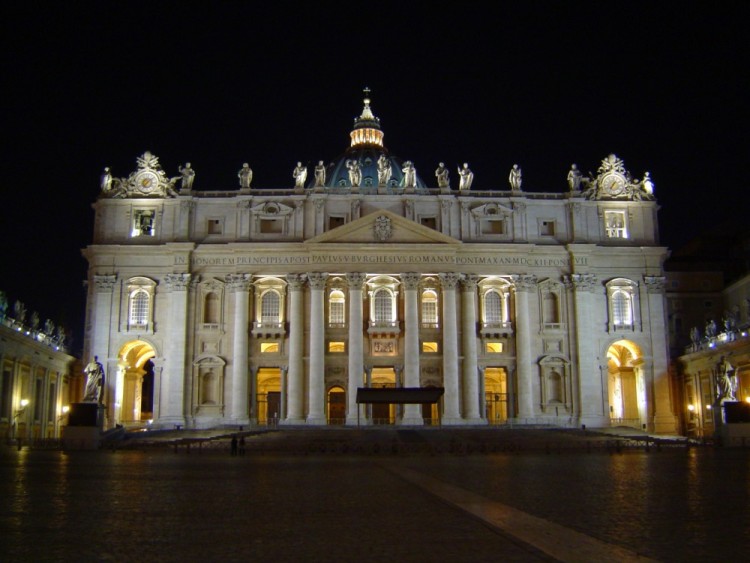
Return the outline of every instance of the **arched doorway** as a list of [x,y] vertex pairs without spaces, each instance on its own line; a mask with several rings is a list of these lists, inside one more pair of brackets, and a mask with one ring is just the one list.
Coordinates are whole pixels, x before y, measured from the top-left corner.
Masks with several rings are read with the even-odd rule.
[[114,418],[116,423],[126,426],[136,426],[154,418],[154,365],[152,360],[156,355],[154,348],[148,343],[141,340],[126,343],[121,349],[118,355],[118,367],[115,384]]
[[642,363],[642,354],[640,348],[630,340],[619,340],[611,345],[607,350],[608,366],[608,392],[610,419],[612,425],[620,425],[640,428],[646,418],[646,404],[645,383],[641,367]]
[[277,425],[281,415],[281,372],[280,368],[259,368],[257,375],[257,410],[258,424],[263,425]]
[[346,394],[344,388],[340,386],[333,386],[328,392],[328,425],[344,425],[346,418]]
[[508,390],[507,373],[504,367],[487,367],[484,371],[485,405],[486,417],[489,424],[504,424],[508,418]]

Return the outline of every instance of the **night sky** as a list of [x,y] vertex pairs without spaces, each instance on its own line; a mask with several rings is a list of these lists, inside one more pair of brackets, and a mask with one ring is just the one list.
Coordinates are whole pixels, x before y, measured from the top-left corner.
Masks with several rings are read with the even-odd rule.
[[100,2],[21,3],[5,9],[2,21],[3,164],[2,263],[0,287],[9,297],[70,328],[74,353],[82,348],[86,264],[79,252],[92,240],[93,210],[103,166],[111,166],[114,177],[125,177],[136,168],[135,158],[149,149],[170,176],[177,176],[177,166],[189,161],[196,171],[195,190],[237,189],[237,171],[246,160],[254,170],[254,188],[292,187],[295,162],[331,161],[346,149],[353,120],[362,110],[362,87],[370,86],[373,112],[380,118],[390,153],[412,161],[429,186],[435,184],[433,173],[439,160],[449,164],[454,185],[458,163],[468,162],[475,174],[475,189],[505,189],[509,170],[515,162],[523,168],[525,191],[564,192],[571,162],[594,174],[602,159],[614,151],[637,179],[650,170],[660,206],[662,242],[674,249],[708,226],[747,217],[748,113],[750,60],[746,34],[750,13],[747,2],[579,2],[455,3],[440,8],[436,2],[360,2],[218,2]]

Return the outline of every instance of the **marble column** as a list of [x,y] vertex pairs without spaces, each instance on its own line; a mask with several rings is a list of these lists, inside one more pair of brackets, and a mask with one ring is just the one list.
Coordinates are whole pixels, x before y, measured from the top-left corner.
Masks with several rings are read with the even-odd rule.
[[482,424],[482,420],[479,411],[479,388],[477,362],[476,322],[476,292],[478,277],[473,275],[465,275],[462,279],[462,332],[463,366],[462,372],[463,378],[463,414],[464,422],[468,424]]
[[[405,310],[404,365],[404,387],[410,387],[415,388],[420,387],[420,361],[419,338],[418,305],[418,289],[421,278],[419,273],[406,273],[401,275],[401,279],[405,288],[404,295]],[[423,420],[420,405],[416,404],[407,404],[404,409],[404,413],[400,423],[404,425],[423,425]]]
[[230,292],[234,293],[235,299],[234,307],[232,393],[230,416],[233,423],[239,425],[247,425],[249,421],[248,396],[248,335],[249,293],[251,289],[251,274],[227,274],[226,279]]
[[512,279],[514,286],[516,315],[514,322],[516,341],[516,352],[518,408],[517,418],[522,419],[531,419],[535,417],[534,406],[533,383],[534,362],[531,349],[531,333],[533,329],[530,317],[530,309],[529,302],[537,287],[537,280],[535,275],[514,275]]
[[349,289],[348,346],[348,372],[346,425],[357,425],[363,414],[357,410],[361,408],[356,402],[357,388],[362,385],[362,377],[364,372],[363,325],[363,285],[367,276],[363,273],[350,273],[346,276]]
[[606,380],[602,382],[601,373],[596,346],[596,340],[593,336],[595,328],[593,325],[594,311],[593,295],[602,293],[595,274],[572,274],[566,277],[567,284],[573,288],[574,294],[575,321],[576,325],[575,339],[578,373],[578,396],[579,422],[589,427],[603,427],[609,425],[609,416],[604,399],[606,395]]
[[303,298],[304,276],[299,274],[288,274],[286,277],[289,290],[289,339],[287,385],[287,415],[283,424],[291,425],[304,423],[304,415],[303,411],[304,403],[304,365],[303,361],[304,345],[304,309]]
[[325,406],[325,325],[324,310],[326,281],[329,274],[323,273],[308,273],[307,278],[311,289],[310,306],[310,351],[308,397],[308,407],[307,424],[326,425]]
[[442,316],[443,338],[442,346],[443,366],[443,383],[445,390],[443,411],[441,420],[444,425],[463,424],[460,413],[460,403],[458,364],[458,340],[456,294],[456,288],[461,276],[455,273],[444,273],[439,275],[442,288]]
[[[82,364],[86,365],[94,356],[98,356],[103,365],[107,365],[110,353],[110,336],[112,329],[112,310],[113,292],[117,279],[116,275],[96,275],[92,275],[93,287],[91,293],[91,302],[89,306],[90,322],[92,327],[89,348]],[[105,382],[104,397],[110,399],[108,407],[110,420],[115,420],[115,411],[116,395],[115,378],[108,378]]]
[[653,405],[653,427],[648,430],[660,433],[677,433],[677,420],[673,411],[669,372],[669,355],[667,338],[666,313],[664,294],[665,278],[661,276],[644,276],[644,283],[647,293],[647,305],[645,318],[649,319],[649,329],[651,340],[652,363],[644,371],[644,375],[651,375],[652,385],[645,385],[648,406]]
[[168,332],[169,336],[166,340],[166,351],[165,356],[166,364],[162,379],[162,391],[161,395],[162,407],[159,422],[162,426],[177,425],[185,425],[185,419],[184,396],[186,365],[187,307],[188,289],[191,277],[189,273],[166,274],[165,282],[170,295],[170,301],[168,313]]

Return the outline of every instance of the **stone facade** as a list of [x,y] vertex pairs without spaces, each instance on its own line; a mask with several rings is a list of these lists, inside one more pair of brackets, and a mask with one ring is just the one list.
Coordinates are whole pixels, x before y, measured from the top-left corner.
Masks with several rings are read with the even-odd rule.
[[[218,192],[180,189],[161,172],[156,157],[146,152],[128,179],[109,179],[95,205],[94,242],[83,251],[90,267],[84,354],[100,356],[109,377],[105,397],[110,425],[152,422],[161,427],[275,424],[547,424],[596,427],[625,424],[665,433],[676,429],[669,381],[663,270],[667,250],[658,244],[657,204],[613,154],[603,160],[597,177],[572,182],[570,191],[541,193],[511,190],[504,179],[476,178],[469,189],[459,190],[457,184],[431,188],[420,177],[400,176],[401,164],[383,147],[381,129],[366,100],[345,159],[309,176],[307,186],[247,187]],[[357,405],[356,388],[365,386],[444,387],[443,399],[436,405]],[[393,171],[375,170],[377,154],[384,154]]]

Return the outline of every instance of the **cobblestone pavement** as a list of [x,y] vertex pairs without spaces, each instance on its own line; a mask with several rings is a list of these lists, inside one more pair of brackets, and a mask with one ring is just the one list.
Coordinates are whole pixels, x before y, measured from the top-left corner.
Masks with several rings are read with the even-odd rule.
[[[432,433],[429,438],[454,449],[454,453],[396,453],[372,449],[372,443],[392,444],[393,437],[371,434],[346,446],[360,451],[342,453],[339,437],[328,441],[308,435],[314,453],[298,447],[273,453],[248,448],[246,456],[231,457],[223,446],[187,452],[187,447],[84,452],[34,451],[0,447],[0,561],[124,561],[154,559],[169,561],[241,561],[265,559],[276,561],[431,561],[551,561],[542,541],[520,534],[516,525],[524,515],[559,532],[572,545],[582,537],[614,546],[608,561],[628,559],[622,553],[636,553],[663,561],[731,561],[750,549],[750,451],[701,448],[625,449],[574,447],[549,446],[548,438],[530,434],[527,443],[538,447],[467,455],[467,442]],[[508,522],[484,520],[433,488],[436,483],[449,485],[474,504],[503,508],[517,517]],[[572,550],[581,557],[557,556],[561,560],[600,561],[588,552]],[[398,436],[400,445],[424,440],[422,436],[406,433]],[[277,443],[290,444],[277,435]]]

